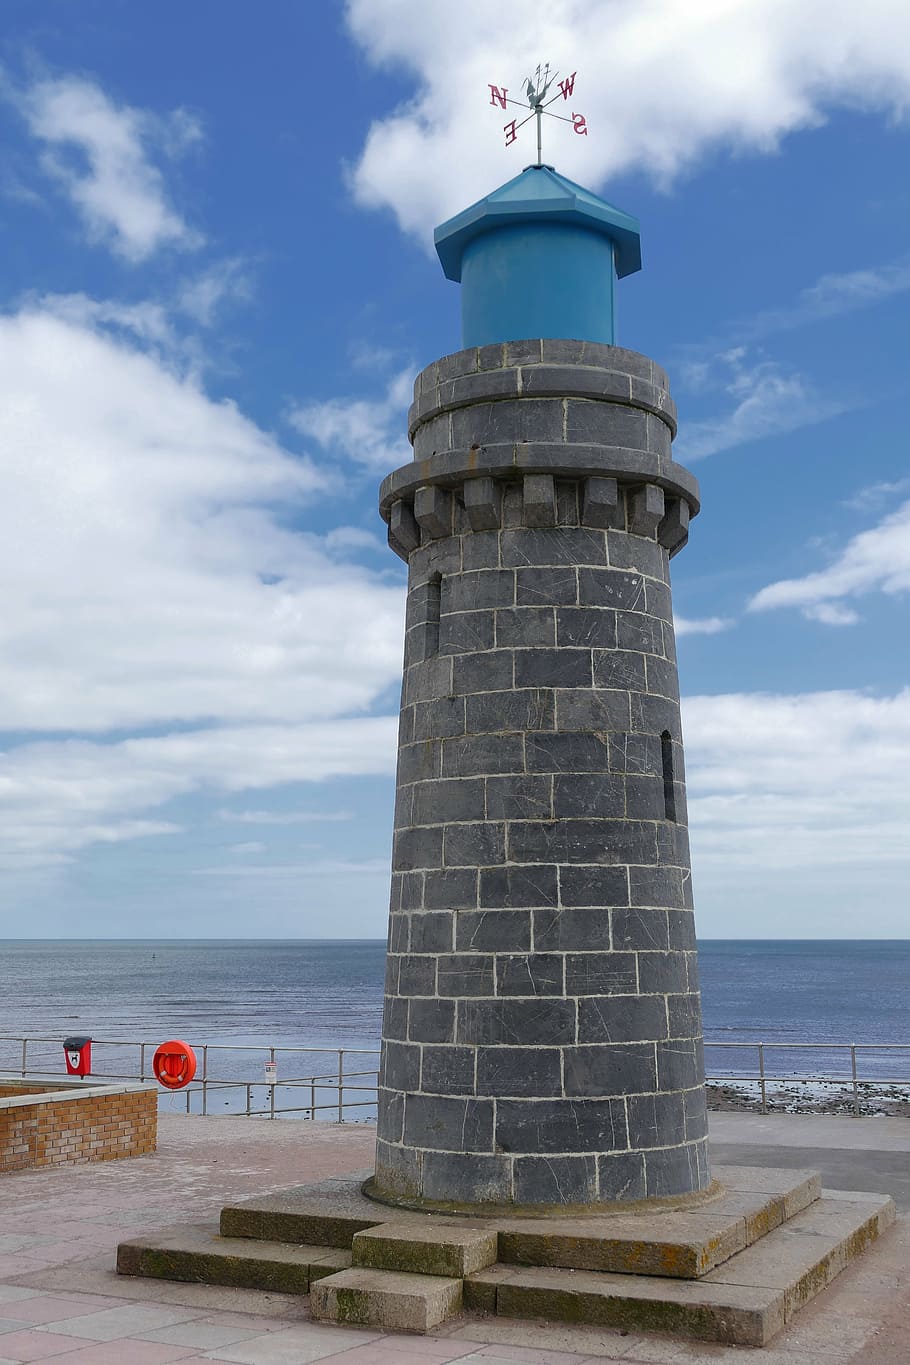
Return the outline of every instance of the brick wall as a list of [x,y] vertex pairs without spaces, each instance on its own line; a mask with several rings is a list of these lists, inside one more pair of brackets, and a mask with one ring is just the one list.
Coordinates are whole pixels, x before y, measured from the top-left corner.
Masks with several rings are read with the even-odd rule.
[[[155,1150],[157,1131],[157,1093],[151,1088],[139,1090],[89,1094],[77,1098],[63,1097],[0,1109],[0,1173],[40,1166],[101,1161],[141,1155]],[[3,1087],[2,1096],[22,1095],[22,1088]],[[32,1093],[52,1093],[53,1087],[28,1087]]]

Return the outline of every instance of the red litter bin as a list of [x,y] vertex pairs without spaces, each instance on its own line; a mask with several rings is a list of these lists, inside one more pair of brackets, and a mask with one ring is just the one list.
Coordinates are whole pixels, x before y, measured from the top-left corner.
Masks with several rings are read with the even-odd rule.
[[91,1072],[91,1050],[92,1038],[83,1036],[71,1036],[64,1039],[63,1043],[65,1055],[67,1074],[83,1077]]

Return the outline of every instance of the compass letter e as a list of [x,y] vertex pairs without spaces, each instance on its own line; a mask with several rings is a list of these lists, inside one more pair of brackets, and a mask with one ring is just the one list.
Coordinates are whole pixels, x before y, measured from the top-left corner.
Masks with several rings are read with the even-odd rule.
[[490,104],[494,106],[499,105],[502,109],[506,109],[507,97],[507,88],[499,88],[490,83],[489,87],[491,94]]
[[504,126],[505,138],[505,145],[508,146],[516,140],[517,134],[516,119]]

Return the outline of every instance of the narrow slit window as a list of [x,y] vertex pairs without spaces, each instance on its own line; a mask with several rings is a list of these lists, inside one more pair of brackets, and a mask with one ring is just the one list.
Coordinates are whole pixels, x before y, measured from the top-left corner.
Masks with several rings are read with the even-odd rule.
[[661,736],[661,747],[663,780],[664,814],[666,819],[675,822],[676,816],[672,738],[670,732],[665,730]]
[[426,626],[425,657],[429,658],[436,654],[439,648],[439,637],[441,602],[441,573],[433,573],[427,582]]

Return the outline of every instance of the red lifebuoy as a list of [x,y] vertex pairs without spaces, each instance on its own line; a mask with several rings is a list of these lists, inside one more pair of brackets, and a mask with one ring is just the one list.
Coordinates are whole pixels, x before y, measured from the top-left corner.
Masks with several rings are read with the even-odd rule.
[[196,1072],[196,1059],[193,1049],[186,1043],[180,1040],[170,1040],[163,1043],[156,1049],[153,1059],[153,1070],[156,1078],[161,1085],[172,1090],[182,1088],[191,1082]]

